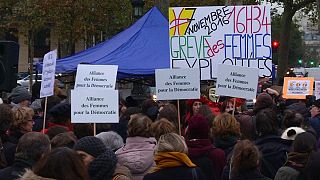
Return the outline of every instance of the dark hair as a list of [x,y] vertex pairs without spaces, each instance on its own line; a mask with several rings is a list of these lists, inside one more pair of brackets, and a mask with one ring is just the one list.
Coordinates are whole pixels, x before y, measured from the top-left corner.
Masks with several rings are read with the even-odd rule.
[[94,134],[93,126],[89,123],[76,123],[78,124],[73,124],[73,131],[75,135],[78,139],[81,139],[82,137],[89,136],[93,136]]
[[87,171],[83,163],[81,158],[76,152],[71,149],[65,147],[61,147],[53,150],[39,161],[34,168],[34,173],[40,176],[48,178],[52,178],[62,180],[88,180],[89,176]]
[[51,143],[51,148],[54,149],[60,147],[64,147],[73,148],[73,147],[77,140],[77,138],[74,134],[73,132],[64,132],[66,133],[62,133],[58,134],[52,138]]
[[37,132],[30,132],[25,134],[19,139],[16,150],[15,157],[33,161],[37,161],[46,153],[50,151],[50,141],[48,137],[44,134]]
[[229,98],[229,99],[224,100],[220,108],[220,109],[221,112],[225,112],[227,106],[231,103],[233,106],[233,102],[234,103],[232,99]]
[[260,136],[271,135],[277,135],[278,133],[278,121],[276,112],[273,109],[267,108],[259,111],[256,115],[256,129],[258,133]]
[[309,153],[313,151],[317,151],[317,141],[316,137],[312,134],[308,132],[304,132],[299,134],[295,137],[295,139],[293,143],[293,150],[294,152],[305,153]]
[[177,129],[173,123],[169,121],[165,118],[163,118],[161,119],[156,121],[151,124],[151,132],[152,136],[156,138],[157,141],[159,139],[161,135],[173,132],[173,133],[177,133]]
[[231,168],[232,176],[236,176],[239,173],[244,172],[244,171],[253,169],[258,168],[258,161],[260,157],[259,151],[258,149],[251,141],[247,140],[240,140],[242,141],[238,141],[234,148],[232,157]]
[[6,104],[0,104],[0,136],[5,135],[6,131],[9,129],[13,122],[14,118],[14,116],[10,106]]
[[[49,96],[47,99],[47,111],[48,113],[50,109],[61,102],[61,98],[60,98],[57,96]],[[41,101],[41,107],[44,111],[45,107],[45,99],[44,97]]]
[[253,109],[253,113],[256,114],[261,110],[267,108],[275,108],[275,105],[271,96],[267,93],[262,93],[258,95],[257,98],[256,102]]
[[70,104],[65,102],[66,103],[60,103],[52,107],[49,112],[50,116],[50,122],[55,123],[65,124],[70,123],[71,115],[71,106]]
[[136,114],[138,115],[133,115],[133,116],[130,120],[128,124],[128,137],[133,137],[137,136],[144,137],[150,137],[150,129],[152,122],[152,120],[147,116],[140,114]]
[[57,135],[61,133],[68,132],[68,131],[67,127],[63,126],[53,126],[49,128],[48,129],[47,134],[50,140]]
[[199,110],[199,114],[207,118],[210,126],[211,126],[213,121],[215,117],[215,116],[212,112],[212,111],[208,105],[202,105]]
[[166,104],[168,105],[164,105],[162,109],[160,110],[158,115],[158,119],[160,119],[164,118],[168,120],[172,123],[173,123],[176,128],[178,128],[178,112],[176,106],[172,104]]
[[286,129],[290,127],[301,127],[302,123],[304,122],[304,118],[301,114],[296,112],[297,111],[291,110],[285,110],[283,119],[283,123],[284,129]]
[[129,121],[130,120],[130,116],[134,114],[138,114],[141,113],[141,108],[135,107],[129,107],[124,113],[120,119],[120,121],[123,120]]

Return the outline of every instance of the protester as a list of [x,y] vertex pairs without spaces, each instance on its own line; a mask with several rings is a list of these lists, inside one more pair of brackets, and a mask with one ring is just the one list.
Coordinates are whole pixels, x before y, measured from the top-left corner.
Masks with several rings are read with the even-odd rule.
[[152,123],[151,119],[144,115],[138,114],[140,115],[133,115],[130,120],[128,124],[128,135],[125,146],[117,150],[116,153],[118,160],[119,164],[127,167],[130,171],[133,177],[133,180],[141,180],[146,173],[154,166],[153,155],[154,149],[157,141],[153,138],[151,138],[150,127]]
[[81,159],[73,150],[65,147],[61,147],[53,150],[48,154],[43,157],[36,165],[33,169],[33,171],[29,170],[21,177],[21,180],[28,180],[35,179],[39,180],[43,179],[44,180],[48,178],[52,179],[61,180],[89,180],[89,176]]
[[186,133],[188,139],[186,143],[188,147],[188,155],[191,160],[195,164],[200,168],[207,179],[211,179],[220,180],[221,178],[223,168],[226,164],[226,160],[224,151],[218,148],[214,147],[209,139],[209,135],[210,129],[208,119],[200,115],[195,115],[190,119],[189,124],[187,134]]
[[188,100],[186,101],[187,109],[186,115],[183,118],[183,129],[185,129],[188,125],[190,118],[194,115],[198,114],[201,106],[205,103],[205,99],[206,98],[202,97],[199,99],[194,99]]
[[205,180],[206,178],[198,167],[187,157],[188,149],[185,142],[183,137],[178,135],[174,133],[169,133],[161,136],[159,140],[155,150],[154,159],[156,163],[156,167],[152,168],[151,173],[145,174],[144,180],[156,180],[173,179],[196,180]]
[[92,136],[94,135],[94,131],[93,126],[91,123],[76,123],[78,124],[73,124],[73,131],[75,136],[79,139],[82,139],[80,138],[88,136]]
[[53,126],[48,129],[46,134],[47,134],[50,140],[51,140],[57,135],[61,133],[63,133],[68,132],[68,131],[67,127],[63,126]]
[[158,115],[159,111],[158,105],[154,100],[150,99],[147,99],[143,101],[141,105],[141,113],[147,116],[153,121],[155,121]]
[[100,139],[104,144],[106,147],[111,149],[115,152],[116,151],[120,148],[124,146],[123,140],[121,136],[115,132],[113,131],[110,131],[106,132],[102,132],[96,135],[96,137]]
[[73,148],[77,140],[77,138],[74,134],[73,132],[64,132],[66,133],[62,133],[58,134],[52,138],[50,142],[51,142],[51,148],[54,149],[60,147],[67,147],[71,149]]
[[264,176],[259,172],[260,156],[258,148],[250,141],[248,140],[244,140],[237,142],[237,143],[234,148],[233,152],[231,165],[230,180],[272,180]]
[[15,107],[29,107],[29,106],[31,102],[32,95],[30,93],[26,88],[21,86],[17,86],[16,88],[12,89],[12,90],[8,97],[11,102],[11,104]]
[[159,109],[159,113],[157,119],[160,119],[165,118],[172,123],[173,123],[173,124],[177,129],[178,132],[179,123],[178,120],[178,112],[176,106],[173,104],[167,104],[163,106],[162,107],[160,111]]
[[288,154],[288,157],[286,162],[283,167],[280,168],[277,173],[274,180],[278,180],[307,179],[306,174],[306,167],[309,161],[310,156],[312,153],[317,151],[316,143],[317,143],[315,136],[310,133],[306,132],[297,135],[293,143],[293,151]]
[[315,131],[317,135],[317,139],[318,138],[320,137],[320,99],[317,99],[313,104],[311,107],[310,111],[311,115],[311,119],[310,117],[309,122],[311,126]]
[[15,153],[15,159],[13,165],[1,170],[0,171],[0,179],[3,180],[12,180],[16,179],[26,171],[26,169],[31,169],[37,161],[39,161],[42,156],[43,156],[50,151],[50,142],[47,136],[41,133],[35,132],[31,132],[24,134],[19,140]]
[[291,142],[287,140],[281,139],[278,133],[279,128],[278,123],[277,115],[274,109],[266,108],[259,111],[256,115],[256,129],[258,137],[256,141],[256,144],[260,151],[262,156],[261,167],[261,173],[266,176],[272,179],[275,177],[276,173],[281,166],[286,162],[286,156],[290,149]]
[[176,133],[178,133],[177,129],[172,122],[171,122],[165,118],[162,118],[152,123],[151,127],[151,131],[150,131],[153,137],[158,141],[161,135],[173,132]]
[[10,142],[8,137],[7,133],[13,122],[14,116],[10,106],[6,104],[0,104],[0,147],[0,170],[8,165],[7,162],[5,155],[6,154],[11,157],[15,156],[14,155],[15,149],[15,144]]
[[[49,117],[48,128],[56,126],[63,126],[67,128],[69,132],[73,130],[73,127],[71,123],[71,105],[68,103],[60,103],[51,108],[50,112],[49,110],[50,115]],[[48,133],[46,132],[49,130],[45,129],[44,133]]]
[[127,109],[128,107],[127,106],[127,102],[122,98],[120,98],[119,101],[119,117],[123,117],[122,116]]

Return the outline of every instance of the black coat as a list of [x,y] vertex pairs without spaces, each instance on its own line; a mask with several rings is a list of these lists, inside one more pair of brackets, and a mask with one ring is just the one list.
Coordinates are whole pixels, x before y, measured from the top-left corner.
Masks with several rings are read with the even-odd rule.
[[271,180],[271,179],[264,176],[258,171],[256,170],[253,170],[249,171],[241,172],[238,174],[233,178],[230,180]]
[[0,179],[3,180],[14,180],[18,178],[22,175],[23,175],[26,170],[27,169],[31,169],[33,163],[20,159],[17,159],[12,166],[10,166],[1,170],[0,171]]
[[14,157],[16,149],[17,144],[21,136],[25,134],[22,133],[18,130],[12,130],[11,132],[10,130],[10,135],[4,138],[3,141],[4,154],[7,162],[7,166],[11,166],[12,165],[14,161]]
[[[144,176],[143,180],[206,180],[204,176],[199,168],[192,168],[184,166],[182,167],[177,167],[162,169],[158,171],[151,173],[148,174]],[[196,177],[193,177],[193,172],[192,174],[193,169],[194,169],[197,175],[197,179]]]

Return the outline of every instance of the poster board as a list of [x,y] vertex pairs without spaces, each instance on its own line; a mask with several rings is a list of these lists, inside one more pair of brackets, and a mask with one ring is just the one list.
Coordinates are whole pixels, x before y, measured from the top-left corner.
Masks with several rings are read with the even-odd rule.
[[156,69],[155,73],[156,81],[156,90],[157,100],[168,100],[189,99],[199,99],[200,97],[200,77],[199,70],[197,69]]
[[258,68],[260,77],[272,77],[272,58],[271,35],[271,30],[270,5],[253,5],[251,6],[221,6],[199,7],[173,7],[169,8],[169,25],[170,65],[171,68],[195,68],[199,69],[201,76],[201,80],[209,80],[217,78],[218,64],[224,64],[237,66]]
[[243,67],[228,65],[220,64],[219,67],[218,72],[218,76],[216,86],[216,93],[221,96],[228,96],[241,98],[248,99],[252,99],[256,98],[257,89],[258,87],[258,83],[259,69],[255,68],[251,68]]
[[40,94],[40,98],[46,97],[54,95],[54,89],[55,77],[55,73],[57,54],[57,50],[53,50],[46,54],[45,55],[43,61],[42,77],[41,84]]
[[314,94],[316,97],[316,99],[319,99],[320,97],[320,81],[315,81],[315,90]]
[[306,99],[306,95],[313,95],[313,90],[314,78],[312,77],[286,77],[284,78],[283,91],[283,98],[290,99]]

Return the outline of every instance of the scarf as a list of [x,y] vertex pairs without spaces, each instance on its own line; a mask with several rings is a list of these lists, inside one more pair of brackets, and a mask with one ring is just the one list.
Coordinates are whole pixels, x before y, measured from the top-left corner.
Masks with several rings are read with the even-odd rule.
[[188,166],[189,167],[196,167],[196,165],[192,163],[192,162],[185,153],[177,152],[160,152],[156,154],[154,159],[156,164],[156,167],[151,171],[154,172],[159,171],[159,170],[172,167]]
[[310,153],[302,153],[294,152],[290,152],[288,155],[287,162],[285,164],[286,166],[290,166],[296,169],[301,169],[305,168],[305,167],[308,162],[309,157]]

